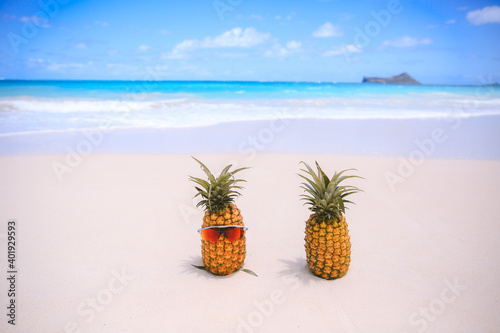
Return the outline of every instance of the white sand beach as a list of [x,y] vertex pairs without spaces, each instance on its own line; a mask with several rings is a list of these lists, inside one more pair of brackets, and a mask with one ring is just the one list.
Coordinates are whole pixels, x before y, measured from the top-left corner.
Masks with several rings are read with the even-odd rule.
[[[0,7],[0,231],[0,333],[500,333],[500,1],[337,1],[327,0],[305,1],[134,1],[2,0]],[[204,182],[206,165],[219,181]],[[304,187],[302,177],[308,173],[314,180]],[[344,170],[353,178],[332,177]],[[305,172],[303,162],[319,173]],[[232,190],[240,192],[233,207]]]
[[[240,271],[226,277],[218,277],[192,267],[201,264],[200,238],[196,231],[201,224],[202,210],[194,208],[192,197],[195,193],[187,175],[202,176],[202,172],[188,154],[112,154],[92,153],[59,180],[53,169],[53,162],[65,163],[65,154],[46,154],[0,157],[0,204],[2,271],[8,270],[5,263],[7,220],[17,220],[17,326],[8,325],[4,314],[0,326],[2,332],[419,332],[495,332],[500,326],[500,263],[497,258],[500,251],[500,206],[496,203],[500,195],[500,161],[426,158],[392,186],[387,180],[387,172],[397,174],[403,159],[395,157],[352,156],[344,155],[259,153],[252,159],[240,154],[217,154],[195,155],[216,172],[230,162],[252,167],[240,174],[248,180],[237,203],[248,227],[246,268],[258,273],[258,277]],[[299,200],[299,163],[301,159],[312,164],[316,159],[327,172],[355,167],[364,179],[351,182],[365,191],[352,197],[356,203],[346,213],[352,243],[352,264],[345,278],[327,281],[313,276],[305,266],[304,229],[309,212]],[[8,290],[7,280],[1,279],[0,288],[2,295]]]

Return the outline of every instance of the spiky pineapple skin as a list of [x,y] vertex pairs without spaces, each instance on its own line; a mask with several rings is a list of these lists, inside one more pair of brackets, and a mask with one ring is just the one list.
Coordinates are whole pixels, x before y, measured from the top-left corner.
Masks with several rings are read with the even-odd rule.
[[306,223],[305,238],[305,246],[308,265],[313,274],[325,279],[334,279],[343,277],[347,273],[350,263],[351,245],[348,230],[348,226],[343,216],[324,222],[317,222],[315,214],[311,214]]
[[[202,240],[202,260],[207,270],[216,275],[228,275],[241,268],[245,259],[246,253],[246,240],[244,235],[238,240],[231,242],[222,236],[216,243]],[[224,211],[217,213],[206,211],[203,220],[202,227],[230,225],[235,225],[244,226],[242,216],[240,211],[235,204],[229,204]]]

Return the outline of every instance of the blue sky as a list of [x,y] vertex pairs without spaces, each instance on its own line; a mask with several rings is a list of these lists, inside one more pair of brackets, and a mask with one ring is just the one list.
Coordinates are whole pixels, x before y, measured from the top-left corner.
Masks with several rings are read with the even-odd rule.
[[120,1],[74,0],[15,1],[10,0],[0,3],[0,77],[7,79],[208,80],[319,81],[360,82],[363,76],[388,76],[407,72],[421,82],[431,84],[480,84],[500,81],[500,2],[476,0],[445,1],[389,0],[378,1],[304,0],[275,1],[247,0]]

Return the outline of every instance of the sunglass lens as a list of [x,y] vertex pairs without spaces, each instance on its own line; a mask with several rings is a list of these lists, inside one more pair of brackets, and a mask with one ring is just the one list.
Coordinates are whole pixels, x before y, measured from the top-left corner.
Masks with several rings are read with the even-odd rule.
[[221,232],[217,229],[202,229],[201,235],[202,239],[208,241],[213,242],[217,242],[219,238]]
[[238,240],[243,236],[244,232],[243,228],[237,227],[228,227],[226,228],[209,228],[201,230],[201,235],[202,239],[208,241],[213,242],[217,242],[219,239],[222,232],[228,240],[232,242]]
[[228,228],[224,230],[224,233],[227,239],[232,242],[233,241],[235,241],[241,238],[243,232],[242,228],[234,227],[232,228]]

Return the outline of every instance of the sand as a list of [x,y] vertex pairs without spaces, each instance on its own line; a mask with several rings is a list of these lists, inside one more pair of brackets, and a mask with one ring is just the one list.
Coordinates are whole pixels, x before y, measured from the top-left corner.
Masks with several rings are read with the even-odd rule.
[[58,154],[81,150],[83,154],[89,153],[158,154],[234,154],[245,155],[245,160],[253,159],[257,153],[275,153],[326,154],[364,156],[409,156],[414,150],[421,150],[427,158],[466,159],[500,160],[500,116],[468,117],[459,117],[452,114],[448,117],[421,119],[283,119],[220,123],[215,125],[187,128],[154,129],[148,128],[124,129],[110,129],[109,124],[96,131],[64,131],[52,133],[38,133],[30,135],[0,135],[0,155]]
[[[232,161],[253,168],[241,174],[249,181],[237,202],[248,228],[246,268],[258,273],[258,278],[241,271],[227,277],[217,277],[190,265],[201,264],[200,239],[196,231],[201,224],[202,211],[193,205],[194,188],[187,180],[189,175],[202,176],[202,172],[188,154],[117,154],[93,152],[58,176],[53,165],[67,165],[66,154],[42,154],[0,157],[0,228],[1,277],[6,273],[6,230],[9,219],[17,220],[17,314],[15,327],[7,324],[7,279],[0,280],[2,308],[0,331],[5,332],[431,332],[495,332],[500,326],[500,241],[500,207],[497,202],[500,195],[500,161],[419,158],[418,154],[410,158],[320,154],[284,154],[259,152],[255,155],[229,154],[195,155],[216,171]],[[352,264],[346,276],[337,280],[327,281],[313,276],[305,266],[304,229],[309,212],[298,199],[300,178],[296,175],[301,159],[313,164],[316,159],[328,171],[354,167],[366,179],[352,181],[366,192],[352,196],[358,205],[351,206],[346,215],[352,241]]]

